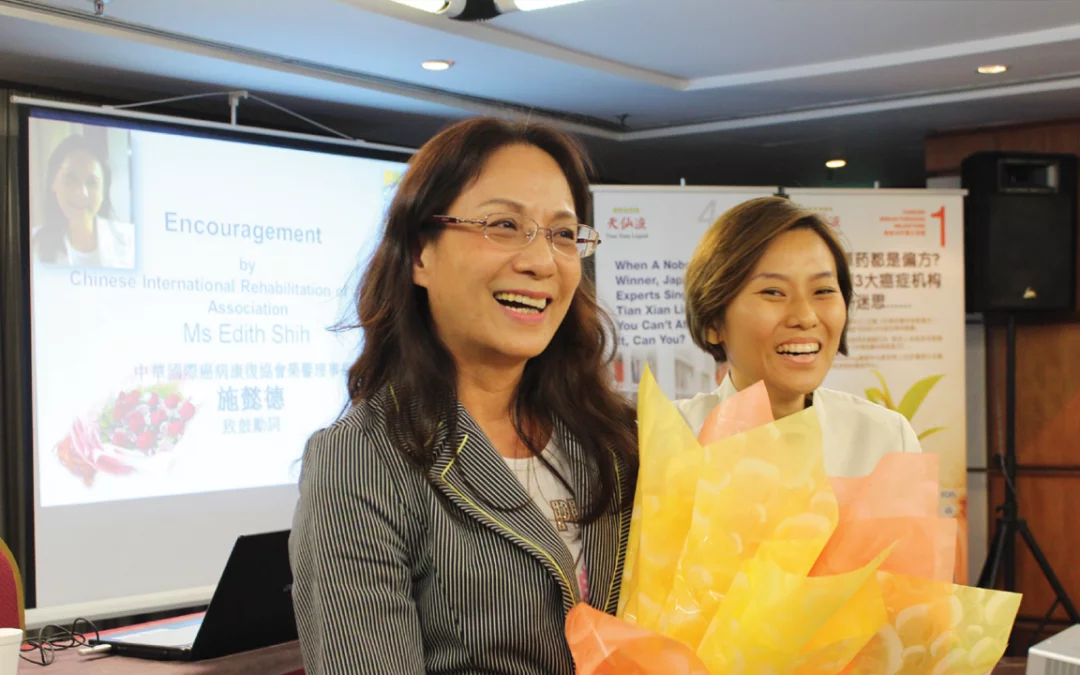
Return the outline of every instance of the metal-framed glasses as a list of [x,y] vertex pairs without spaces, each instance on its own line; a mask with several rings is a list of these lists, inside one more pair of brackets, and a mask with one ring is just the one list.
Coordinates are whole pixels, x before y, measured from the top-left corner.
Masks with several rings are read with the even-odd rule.
[[592,228],[579,223],[556,224],[550,227],[542,227],[535,221],[520,214],[504,213],[493,213],[482,219],[470,219],[447,216],[433,216],[432,221],[442,224],[459,224],[478,225],[482,227],[484,237],[501,248],[511,250],[525,248],[536,238],[538,232],[543,231],[548,239],[554,251],[569,257],[586,258],[593,254],[600,242],[599,233]]

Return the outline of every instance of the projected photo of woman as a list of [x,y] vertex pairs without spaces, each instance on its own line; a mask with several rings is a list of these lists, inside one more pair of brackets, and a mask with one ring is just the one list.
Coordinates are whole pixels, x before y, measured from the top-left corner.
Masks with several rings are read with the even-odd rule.
[[105,143],[97,143],[79,132],[65,137],[49,154],[41,198],[36,202],[41,208],[32,214],[32,244],[35,260],[47,264],[124,269],[133,269],[135,265],[135,226],[116,218],[111,199],[112,175]]

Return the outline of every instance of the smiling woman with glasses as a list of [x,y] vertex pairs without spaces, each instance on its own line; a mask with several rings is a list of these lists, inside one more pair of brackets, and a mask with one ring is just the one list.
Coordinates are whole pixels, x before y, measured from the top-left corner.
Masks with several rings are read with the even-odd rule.
[[574,666],[564,635],[566,613],[579,601],[615,613],[637,470],[635,412],[614,389],[609,373],[611,321],[597,306],[591,281],[582,275],[582,259],[596,252],[599,235],[580,221],[590,208],[586,161],[576,142],[552,128],[482,119],[456,124],[435,137],[414,156],[390,207],[383,235],[357,291],[357,328],[364,330],[363,350],[347,376],[352,407],[334,424],[308,441],[290,547],[299,633],[307,673],[430,673],[485,672],[571,675]]

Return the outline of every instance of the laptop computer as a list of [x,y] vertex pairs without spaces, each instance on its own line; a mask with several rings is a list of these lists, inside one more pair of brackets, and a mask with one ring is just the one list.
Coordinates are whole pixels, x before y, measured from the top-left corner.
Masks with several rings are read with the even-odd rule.
[[110,645],[109,653],[150,659],[194,661],[218,657],[297,640],[297,630],[292,601],[292,578],[288,554],[289,530],[238,537],[205,614],[171,622],[117,631],[90,641],[90,645]]

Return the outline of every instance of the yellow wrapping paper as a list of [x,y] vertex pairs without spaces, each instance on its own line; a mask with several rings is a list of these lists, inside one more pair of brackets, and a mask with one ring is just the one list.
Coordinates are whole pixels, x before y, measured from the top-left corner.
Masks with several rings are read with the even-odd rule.
[[[834,483],[824,475],[821,432],[813,409],[755,427],[739,415],[761,418],[760,389],[736,394],[745,397],[719,411],[709,432],[721,439],[703,448],[647,371],[639,389],[639,435],[641,464],[617,619],[580,605],[567,618],[567,637],[580,674],[703,675],[786,675],[984,675],[1003,655],[1019,603],[1020,595],[956,586],[941,580],[941,564],[926,565],[919,553],[940,545],[942,525],[929,511],[936,503],[936,467],[927,461],[901,460],[905,471],[889,473],[897,460],[886,457],[872,477]],[[887,535],[867,534],[876,522]],[[940,580],[918,578],[925,571]],[[911,481],[893,480],[906,472]]]
[[676,562],[689,528],[696,485],[703,461],[702,449],[675,407],[662,392],[647,367],[638,389],[639,478],[632,514],[618,613],[624,621],[649,629],[656,629],[675,571]]
[[802,573],[791,573],[762,554],[771,547],[766,544],[756,558],[747,562],[737,576],[697,651],[711,673],[837,673],[847,664],[885,622],[886,613],[875,573],[887,552],[861,569],[843,575],[811,578]]
[[988,675],[1004,654],[1021,599],[1020,594],[980,589],[879,571],[878,576],[888,616],[886,623],[860,652],[843,673],[848,675]]
[[704,462],[697,483],[689,531],[683,545],[659,626],[661,632],[691,645],[699,643],[728,587],[744,563],[754,557],[763,542],[779,539],[789,545],[769,549],[785,570],[805,577],[837,524],[837,505],[825,472],[821,451],[821,431],[816,413],[808,410],[711,444],[704,451]]

